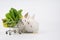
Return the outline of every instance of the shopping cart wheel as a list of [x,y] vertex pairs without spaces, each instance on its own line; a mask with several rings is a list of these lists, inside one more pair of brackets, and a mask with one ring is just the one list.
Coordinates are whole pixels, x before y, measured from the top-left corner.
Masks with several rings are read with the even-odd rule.
[[23,32],[19,31],[19,35],[20,34]]
[[8,34],[8,31],[6,31],[6,34]]
[[20,31],[19,34],[21,34]]
[[16,30],[14,30],[14,33],[16,33]]
[[9,35],[11,35],[11,32],[9,32]]

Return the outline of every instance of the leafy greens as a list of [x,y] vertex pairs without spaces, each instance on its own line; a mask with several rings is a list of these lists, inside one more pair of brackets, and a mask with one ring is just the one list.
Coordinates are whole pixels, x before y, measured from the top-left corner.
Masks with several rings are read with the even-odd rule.
[[23,18],[22,14],[22,11],[24,10],[21,9],[17,11],[15,8],[11,8],[7,14],[6,12],[6,16],[5,14],[6,18],[2,19],[4,27],[15,27],[15,25],[19,22],[17,21],[21,20],[22,16]]

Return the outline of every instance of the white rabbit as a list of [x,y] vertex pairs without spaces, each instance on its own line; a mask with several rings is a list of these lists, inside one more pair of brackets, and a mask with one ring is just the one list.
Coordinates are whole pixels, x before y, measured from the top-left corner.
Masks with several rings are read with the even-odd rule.
[[25,29],[24,30],[28,32],[33,32],[34,33],[38,32],[38,23],[34,20],[34,16],[30,17],[28,14],[29,13],[25,14],[24,18],[22,20],[23,24],[24,22],[24,27]]

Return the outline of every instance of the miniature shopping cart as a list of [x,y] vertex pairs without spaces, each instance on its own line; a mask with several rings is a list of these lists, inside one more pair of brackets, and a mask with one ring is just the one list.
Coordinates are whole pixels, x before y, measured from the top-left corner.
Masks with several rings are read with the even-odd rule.
[[[8,24],[10,24],[8,28],[10,28],[6,31],[6,35],[7,34],[11,35],[13,33],[11,32],[16,33],[22,34],[20,33],[22,33],[18,26],[20,26],[18,24],[13,27],[11,25],[9,21]],[[18,23],[20,22],[21,23],[23,22],[20,20]],[[5,25],[7,24],[2,24]]]

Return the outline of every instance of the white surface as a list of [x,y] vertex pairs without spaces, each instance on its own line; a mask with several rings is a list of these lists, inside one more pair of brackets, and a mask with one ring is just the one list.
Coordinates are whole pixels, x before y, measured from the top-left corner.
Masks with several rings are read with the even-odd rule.
[[[34,1],[30,0],[29,1],[27,0],[0,0],[0,40],[60,40],[60,0],[32,0]],[[29,12],[30,15],[35,14],[36,14],[36,19],[39,23],[39,33],[37,34],[26,34],[18,35],[20,34],[16,35],[10,35],[12,36],[7,35],[4,33],[6,29],[3,27],[1,19],[4,18],[5,13],[11,8],[12,7],[13,7],[17,9],[23,9],[24,10],[23,13]]]

